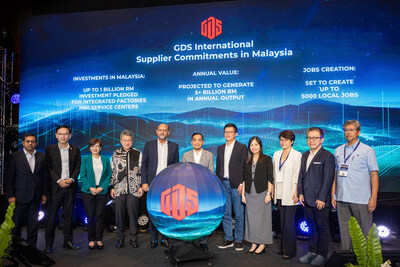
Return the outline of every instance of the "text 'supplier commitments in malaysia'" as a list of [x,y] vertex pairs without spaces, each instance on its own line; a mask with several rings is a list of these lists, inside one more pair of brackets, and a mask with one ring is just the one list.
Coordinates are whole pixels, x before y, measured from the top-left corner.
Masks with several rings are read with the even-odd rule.
[[255,85],[253,81],[244,81],[242,82],[235,82],[213,83],[199,83],[179,84],[178,87],[179,90],[190,90],[193,94],[187,97],[187,102],[200,101],[241,101],[245,99],[243,92],[246,88],[253,88]]
[[[356,66],[326,66],[322,67],[304,67],[302,71],[311,75],[315,73],[324,73],[325,75],[329,75],[326,73],[337,73],[337,72],[345,74],[352,73],[352,78],[346,78],[346,77],[338,79],[309,79],[305,80],[304,84],[308,92],[301,94],[301,99],[326,99],[349,98],[355,98],[359,97],[359,93],[353,89],[355,82],[355,78],[354,73],[356,70]],[[313,91],[309,91],[310,88]]]

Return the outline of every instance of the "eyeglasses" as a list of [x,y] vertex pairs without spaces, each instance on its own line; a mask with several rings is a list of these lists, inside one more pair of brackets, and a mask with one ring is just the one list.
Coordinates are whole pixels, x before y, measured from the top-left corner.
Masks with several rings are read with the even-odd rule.
[[344,132],[353,132],[357,131],[357,129],[343,129]]
[[316,140],[323,138],[321,137],[307,137],[305,138],[309,141],[318,141]]
[[233,131],[224,131],[225,134],[232,134],[236,132]]
[[36,143],[36,141],[32,140],[27,140],[23,142],[27,143]]

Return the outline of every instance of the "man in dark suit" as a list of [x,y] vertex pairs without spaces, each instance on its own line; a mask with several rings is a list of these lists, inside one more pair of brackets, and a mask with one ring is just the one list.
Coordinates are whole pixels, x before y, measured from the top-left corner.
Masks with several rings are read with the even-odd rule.
[[330,152],[321,147],[324,140],[324,135],[323,130],[317,127],[312,127],[307,130],[307,143],[310,149],[302,155],[301,163],[301,167],[298,180],[298,188],[299,200],[304,207],[306,220],[309,228],[309,252],[299,258],[299,263],[310,263],[313,265],[323,265],[327,256],[330,241],[329,222],[329,210],[328,206],[330,202],[330,193],[334,179],[335,167],[335,158]]
[[64,222],[63,226],[64,240],[63,247],[73,250],[77,250],[80,248],[72,243],[72,239],[73,235],[72,230],[72,218],[76,196],[77,186],[78,183],[77,179],[79,175],[81,163],[81,157],[79,148],[74,145],[70,145],[68,142],[71,137],[72,131],[67,125],[61,125],[56,128],[56,137],[58,141],[58,144],[50,145],[46,148],[46,156],[47,168],[50,180],[50,203],[49,212],[46,224],[45,234],[46,244],[45,253],[51,253],[55,235],[55,230],[57,215],[62,204],[63,208],[63,214]]
[[24,135],[22,143],[23,150],[15,152],[11,155],[10,161],[7,170],[6,195],[9,203],[14,202],[16,205],[13,219],[15,223],[12,233],[14,237],[21,237],[21,229],[25,221],[27,225],[27,237],[26,241],[30,244],[36,247],[39,223],[37,219],[40,205],[45,203],[47,199],[47,174],[46,169],[45,154],[35,150],[37,143],[37,138],[35,134],[28,133]]
[[[141,170],[142,186],[143,189],[146,193],[148,191],[151,184],[156,175],[168,166],[175,163],[179,162],[179,158],[178,145],[175,143],[167,140],[170,133],[168,125],[164,124],[160,124],[157,129],[156,132],[158,139],[146,142],[143,152],[142,166]],[[150,243],[148,246],[149,249],[152,249],[158,246],[158,231],[150,219],[149,224],[151,239]],[[162,245],[168,248],[169,246],[169,242],[165,236],[161,235],[161,241]]]
[[[242,185],[244,174],[244,168],[247,155],[247,149],[245,145],[236,141],[237,131],[236,125],[232,123],[227,123],[224,128],[224,136],[227,143],[218,147],[217,151],[216,174],[220,179],[224,188],[226,199],[226,208],[223,219],[223,227],[225,235],[224,241],[221,245],[217,246],[222,249],[235,246],[235,250],[243,250],[242,239],[243,241],[244,227],[244,206],[241,199],[242,189]],[[233,237],[232,207],[235,213],[235,232]]]

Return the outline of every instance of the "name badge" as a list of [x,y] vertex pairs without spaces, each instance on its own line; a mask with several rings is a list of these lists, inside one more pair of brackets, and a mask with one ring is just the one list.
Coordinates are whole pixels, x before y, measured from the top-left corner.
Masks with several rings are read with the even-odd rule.
[[348,167],[348,165],[343,164],[340,166],[339,175],[339,176],[343,177],[347,177]]
[[284,182],[283,181],[283,173],[281,171],[277,171],[276,174],[275,182],[280,183]]

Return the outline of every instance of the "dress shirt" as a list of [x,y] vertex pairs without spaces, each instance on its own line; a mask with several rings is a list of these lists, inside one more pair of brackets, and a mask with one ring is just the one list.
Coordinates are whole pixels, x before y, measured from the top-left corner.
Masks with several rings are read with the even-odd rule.
[[235,144],[236,140],[235,141],[231,143],[232,144],[228,146],[227,144],[225,145],[224,158],[224,178],[229,178],[229,164],[233,149],[233,148]]
[[[337,175],[336,192],[336,200],[339,201],[358,204],[368,204],[371,194],[371,179],[370,172],[379,170],[374,149],[360,142],[360,144],[354,152],[358,142],[349,147],[346,143],[335,150],[335,158]],[[344,151],[346,148],[346,157],[351,154],[346,163],[348,167],[346,177],[339,176],[340,167],[344,162]]]
[[195,163],[200,164],[200,160],[202,155],[203,149],[202,149],[197,153],[196,154],[196,150],[193,149],[193,153],[194,161]]
[[314,154],[310,149],[310,151],[309,155],[307,159],[306,171],[307,171],[313,159],[318,152],[321,148],[323,146],[320,146],[317,151],[316,150]]
[[[70,145],[68,144],[67,148],[62,148],[59,144],[58,146],[60,151],[62,167],[61,170],[61,175],[60,179],[64,179],[62,180],[68,179],[70,178],[69,169],[69,153]],[[56,181],[59,182],[59,181],[60,180]]]
[[27,151],[24,148],[23,150],[27,159],[29,165],[32,172],[33,173],[34,173],[35,165],[35,158],[36,150],[34,150],[34,152],[32,154]]
[[162,145],[158,139],[157,140],[158,159],[157,171],[156,174],[157,176],[161,171],[167,167],[168,151],[168,141],[167,141],[163,144]]
[[99,184],[101,179],[101,175],[103,170],[103,166],[102,164],[101,157],[97,158],[96,158],[92,156],[93,170],[95,175],[95,179],[96,185],[97,187]]

